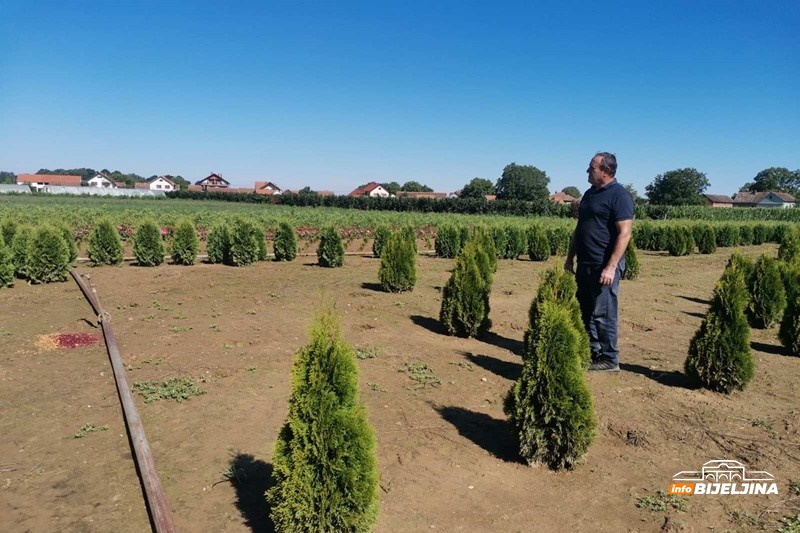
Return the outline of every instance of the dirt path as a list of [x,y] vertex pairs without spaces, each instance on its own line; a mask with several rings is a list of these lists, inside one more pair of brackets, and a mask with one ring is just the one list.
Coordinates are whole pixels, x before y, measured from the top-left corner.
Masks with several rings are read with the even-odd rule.
[[[346,339],[361,351],[361,392],[377,434],[381,482],[381,512],[376,531],[573,531],[750,530],[761,510],[788,497],[789,480],[800,480],[800,393],[795,385],[800,359],[783,355],[774,330],[751,332],[757,368],[756,379],[745,392],[725,396],[686,387],[681,365],[728,255],[722,250],[711,256],[670,257],[640,252],[643,276],[621,287],[621,373],[587,376],[595,401],[598,436],[587,457],[573,472],[556,473],[520,463],[502,413],[502,398],[520,372],[519,349],[539,272],[560,262],[501,261],[491,297],[493,331],[483,339],[456,339],[441,334],[437,322],[442,287],[453,261],[420,257],[417,289],[397,296],[378,291],[376,259],[348,256],[343,269],[321,269],[306,257],[289,264],[265,263],[242,269],[212,265],[143,269],[130,266],[79,269],[90,273],[113,323],[132,382],[190,376],[206,393],[186,401],[137,402],[179,531],[269,531],[263,494],[269,477],[272,446],[285,417],[293,355],[303,345],[314,306],[322,296],[334,297],[343,316]],[[73,282],[43,286],[19,285],[0,294],[0,404],[4,405],[0,428],[0,521],[5,531],[144,531],[149,520],[131,458],[109,364],[102,343],[70,350],[54,348],[50,335],[57,333],[98,333],[89,307]],[[687,510],[652,511],[636,507],[637,500],[667,489],[674,473],[727,457],[776,475],[780,496],[692,496]],[[438,384],[422,384],[400,369],[415,363],[425,363]],[[774,246],[745,248],[746,254],[774,253]],[[100,429],[78,439],[74,435],[87,423]],[[228,483],[225,473],[238,475],[239,483]],[[765,514],[769,523],[785,513]]]

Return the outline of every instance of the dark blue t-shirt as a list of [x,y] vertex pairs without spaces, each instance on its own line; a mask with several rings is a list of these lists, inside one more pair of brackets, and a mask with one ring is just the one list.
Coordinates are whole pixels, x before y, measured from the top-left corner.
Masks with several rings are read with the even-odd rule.
[[630,193],[621,185],[616,180],[600,189],[593,186],[585,192],[581,200],[578,215],[578,222],[575,234],[575,250],[578,263],[597,265],[605,265],[613,252],[614,245],[619,232],[616,226],[616,222],[624,220],[632,220],[634,216],[634,204]]

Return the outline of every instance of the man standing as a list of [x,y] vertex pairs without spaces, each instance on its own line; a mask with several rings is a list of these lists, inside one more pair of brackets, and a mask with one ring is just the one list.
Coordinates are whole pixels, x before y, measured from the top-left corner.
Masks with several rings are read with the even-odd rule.
[[[593,157],[587,170],[589,183],[593,186],[583,194],[578,212],[578,221],[565,263],[564,268],[576,274],[577,294],[585,327],[589,336],[592,361],[589,371],[619,372],[617,337],[618,325],[618,290],[620,278],[625,267],[624,254],[631,236],[634,205],[631,195],[615,178],[617,163],[615,155],[605,152],[599,152]],[[577,270],[574,265],[574,260],[577,255]]]

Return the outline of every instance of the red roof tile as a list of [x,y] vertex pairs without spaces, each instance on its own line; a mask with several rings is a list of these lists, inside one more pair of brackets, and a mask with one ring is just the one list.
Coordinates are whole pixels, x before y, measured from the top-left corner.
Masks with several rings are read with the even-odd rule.
[[32,183],[40,183],[52,185],[69,186],[81,186],[81,176],[63,175],[28,174],[19,174],[17,177],[17,184]]

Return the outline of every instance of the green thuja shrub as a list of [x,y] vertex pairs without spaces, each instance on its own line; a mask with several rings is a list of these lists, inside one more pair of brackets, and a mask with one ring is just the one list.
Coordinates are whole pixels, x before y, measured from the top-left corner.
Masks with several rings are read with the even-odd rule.
[[276,261],[293,261],[297,256],[298,240],[293,227],[286,222],[281,222],[275,234],[274,241],[274,253]]
[[659,225],[654,227],[653,234],[653,251],[663,251],[668,250],[669,244],[672,237],[672,226]]
[[497,271],[498,252],[494,244],[494,241],[490,232],[486,227],[481,226],[476,228],[475,228],[472,234],[464,244],[465,247],[467,242],[472,241],[487,255],[488,263],[491,274]]
[[753,241],[752,241],[754,245],[760,245],[765,243],[769,241],[770,235],[770,228],[764,224],[757,224],[753,226]]
[[[388,227],[382,225],[375,228],[375,235],[372,248],[373,254],[375,257],[379,258],[382,256],[382,252],[392,233]],[[437,254],[438,256],[438,249]]]
[[683,255],[688,255],[694,253],[696,247],[696,243],[691,228],[684,226],[678,227],[679,231],[683,232],[686,243],[686,247]]
[[476,241],[469,241],[465,246],[457,258],[453,273],[443,289],[443,298],[440,313],[440,320],[449,335],[470,336],[477,336],[478,332],[486,329],[490,326],[488,300],[490,289],[478,264],[479,260],[485,263],[484,269],[489,269],[488,258],[480,258],[482,251]]
[[749,326],[745,314],[748,298],[744,275],[737,262],[731,262],[716,285],[710,308],[702,322],[700,328],[690,342],[689,353],[684,365],[687,375],[703,387],[717,392],[730,393],[735,389],[742,390],[752,380],[754,373],[754,360],[750,349]]
[[275,444],[273,459],[272,486],[265,494],[276,531],[302,533],[313,531],[326,532],[369,532],[377,519],[379,477],[376,454],[376,440],[364,407],[359,400],[358,371],[354,351],[344,342],[340,322],[328,306],[316,316],[311,328],[309,343],[297,353],[292,372],[292,385],[287,418]]
[[108,219],[103,219],[97,223],[91,233],[88,243],[88,256],[94,265],[118,265],[122,263],[123,259],[123,247],[119,233],[116,227]]
[[229,226],[224,223],[218,223],[209,230],[206,241],[206,245],[208,258],[208,262],[214,264],[231,264],[231,232]]
[[263,242],[263,233],[249,219],[239,218],[234,221],[231,231],[231,239],[230,254],[231,264],[235,266],[247,266],[259,260],[259,237]]
[[790,265],[784,264],[782,271],[787,300],[787,305],[780,324],[779,333],[779,338],[782,344],[794,355],[800,355],[800,265],[796,263]]
[[460,229],[450,225],[443,225],[438,228],[434,245],[436,256],[443,258],[453,258],[457,256],[460,251],[462,246],[461,234]]
[[549,243],[546,231],[539,224],[531,226],[528,230],[528,256],[533,261],[546,261],[550,255],[550,243]]
[[6,244],[0,231],[0,288],[5,287],[9,287],[13,285],[14,273],[15,268],[14,263],[14,259],[10,248]]
[[722,247],[730,247],[739,245],[740,234],[738,228],[732,224],[725,224],[717,226],[716,230],[717,246]]
[[797,229],[795,225],[791,224],[784,223],[780,224],[774,225],[770,227],[770,233],[767,242],[771,242],[779,244],[783,241],[784,236],[789,232]]
[[550,245],[550,255],[557,256],[565,256],[568,252],[572,237],[572,233],[569,229],[561,227],[547,228],[547,238]]
[[646,222],[641,222],[633,225],[633,239],[636,243],[636,245],[639,249],[648,250],[652,249],[651,245],[653,230],[652,225]]
[[[734,264],[738,270],[742,273],[748,291],[751,284],[751,281],[755,267],[753,260],[739,252],[734,252],[729,259],[726,265],[726,268]],[[749,298],[749,291],[748,293],[748,300]]]
[[139,266],[151,267],[162,264],[164,259],[164,247],[159,226],[151,220],[146,220],[138,227],[134,238],[133,249],[134,256]]
[[625,262],[625,269],[622,276],[622,279],[629,280],[635,280],[639,277],[640,271],[640,266],[636,249],[634,244],[633,239],[629,239],[624,256]]
[[529,325],[524,336],[525,353],[532,353],[535,347],[531,346],[530,342],[536,342],[536,338],[532,332],[537,331],[541,315],[541,307],[546,302],[555,302],[569,311],[574,326],[580,334],[580,345],[578,351],[582,365],[588,367],[590,359],[589,339],[582,320],[580,306],[576,296],[577,286],[574,275],[561,268],[553,268],[545,271],[541,276],[541,281],[534,298],[529,309],[528,318]]
[[494,273],[490,256],[485,250],[483,241],[476,239],[471,241],[467,241],[465,245],[472,243],[475,248],[475,253],[476,263],[488,290],[490,290],[493,283]]
[[317,251],[318,265],[325,267],[342,267],[344,260],[344,246],[340,235],[333,226],[324,227],[320,232],[320,240]]
[[800,258],[800,229],[796,227],[793,227],[788,231],[783,232],[778,252],[778,259],[788,262],[792,262],[799,258]]
[[74,237],[74,235],[70,228],[64,224],[58,224],[55,228],[59,231],[67,246],[69,255],[69,264],[72,265],[76,263],[78,258],[78,247]]
[[10,247],[14,265],[14,272],[16,277],[23,279],[27,277],[27,269],[26,265],[28,244],[33,234],[33,228],[26,225],[21,225],[15,231],[13,240]]
[[762,255],[756,263],[748,284],[750,300],[748,307],[748,311],[752,324],[758,328],[769,328],[780,322],[784,310],[786,306],[786,294],[777,259]]
[[686,236],[686,232],[684,232],[682,227],[675,226],[670,229],[670,236],[667,249],[670,256],[682,256],[687,254],[688,244]]
[[543,301],[538,310],[539,316],[536,324],[531,324],[531,341],[527,343],[523,357],[522,374],[505,398],[504,409],[511,427],[519,442],[521,456],[530,464],[544,464],[553,469],[571,468],[585,454],[595,437],[595,424],[591,394],[585,382],[581,355],[583,328],[577,330],[571,311],[556,301]]
[[7,246],[11,246],[15,234],[18,226],[15,220],[10,218],[6,218],[0,226],[0,234],[4,240]]
[[416,230],[410,225],[406,225],[401,229],[401,233],[408,242],[412,247],[415,257],[418,253],[417,241],[417,237]]
[[717,248],[717,239],[715,229],[709,224],[700,224],[695,227],[694,235],[699,253],[704,254],[710,254],[715,252]]
[[506,258],[511,259],[517,259],[519,256],[528,253],[527,234],[524,228],[517,226],[506,226],[507,243]]
[[27,279],[32,283],[45,283],[66,281],[69,269],[69,250],[59,230],[48,225],[38,227],[29,241],[27,248],[26,271]]
[[256,227],[255,231],[255,235],[257,251],[257,261],[265,261],[269,258],[268,250],[266,242],[265,232],[260,228]]
[[454,257],[458,255],[463,247],[469,239],[471,234],[471,228],[464,226],[457,227],[459,236],[458,247],[457,251]]
[[416,257],[412,243],[406,236],[399,232],[393,232],[382,252],[380,265],[378,274],[381,286],[386,292],[401,292],[413,290],[416,283]]
[[748,224],[742,224],[739,228],[739,244],[743,246],[749,246],[754,244],[754,231],[752,226]]
[[490,230],[495,248],[499,259],[506,259],[508,244],[507,234],[504,227],[494,226]]
[[199,250],[199,239],[193,223],[188,219],[184,219],[178,223],[174,231],[171,247],[171,256],[174,263],[178,265],[193,265],[197,257]]

